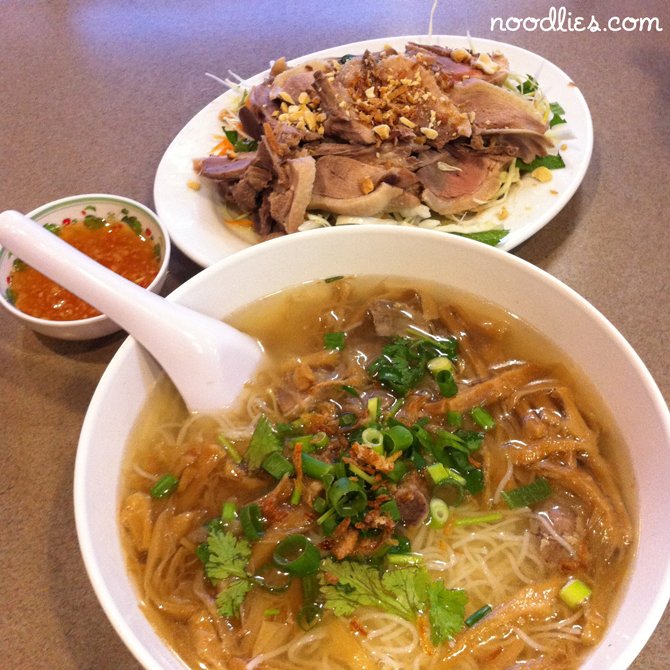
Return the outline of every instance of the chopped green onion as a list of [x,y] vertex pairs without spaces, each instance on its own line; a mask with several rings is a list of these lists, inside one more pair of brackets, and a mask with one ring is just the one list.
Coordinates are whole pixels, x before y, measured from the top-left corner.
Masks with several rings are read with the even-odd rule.
[[401,517],[399,509],[395,500],[389,500],[380,505],[380,510],[388,515],[393,521],[398,522],[401,520]]
[[466,481],[462,476],[452,469],[448,469],[441,463],[438,462],[427,466],[426,470],[431,478],[435,485],[441,485],[452,481],[461,486],[466,486]]
[[247,539],[252,541],[260,539],[264,533],[264,522],[258,503],[252,503],[240,509],[239,513],[239,517],[243,533]]
[[217,440],[222,447],[223,447],[234,463],[238,464],[242,461],[242,457],[233,445],[231,441],[221,434],[217,436]]
[[304,535],[296,534],[292,534],[280,541],[276,546],[273,552],[273,561],[278,567],[291,575],[300,576],[304,576],[314,574],[318,571],[321,558],[320,553],[316,546]]
[[411,431],[404,425],[395,425],[383,431],[383,433],[389,440],[392,452],[402,451],[410,447],[414,441],[414,437]]
[[325,279],[324,278],[324,283],[331,283],[342,279],[345,277],[342,275],[335,275],[337,276],[332,276]]
[[352,474],[353,474],[372,486],[376,481],[374,477],[363,470],[354,463],[348,463],[348,467]]
[[350,517],[360,513],[367,507],[367,496],[360,484],[352,481],[346,477],[342,477],[333,482],[328,491],[328,498],[331,505],[337,512],[341,516]]
[[292,463],[284,456],[279,452],[272,452],[263,460],[262,467],[265,470],[276,479],[280,479],[285,475],[294,473],[295,469]]
[[323,337],[324,348],[331,350],[340,350],[344,349],[345,345],[345,339],[346,337],[344,332],[331,332],[329,333],[325,333]]
[[423,562],[423,558],[420,554],[408,553],[388,553],[386,558],[389,564],[393,565],[412,566],[421,565]]
[[452,397],[457,394],[458,388],[454,377],[451,371],[445,369],[441,369],[434,376],[439,388],[440,392],[443,397]]
[[404,404],[405,400],[404,398],[397,398],[392,404],[387,413],[387,416],[390,418],[394,417]]
[[492,611],[492,607],[488,604],[481,607],[468,617],[464,621],[465,626],[469,628],[473,626],[486,616]]
[[302,452],[301,457],[303,474],[316,479],[321,479],[332,471],[333,467],[332,465]]
[[454,521],[454,525],[461,527],[465,526],[492,523],[502,520],[503,516],[501,512],[492,512],[490,513],[463,517],[459,518]]
[[312,574],[301,578],[303,604],[297,614],[296,618],[297,622],[303,630],[308,630],[314,627],[322,618],[324,606],[320,590],[320,586],[316,575]]
[[430,515],[430,527],[436,529],[442,529],[446,524],[449,517],[449,508],[446,502],[439,498],[432,498],[429,505]]
[[401,461],[399,460],[395,462],[393,470],[387,473],[386,474],[387,478],[395,483],[399,483],[405,475],[409,470],[409,466],[406,461]]
[[327,502],[324,498],[320,496],[313,500],[312,506],[315,512],[322,515],[326,511],[327,507]]
[[384,438],[382,432],[376,428],[368,427],[361,433],[361,440],[362,444],[378,452],[382,451]]
[[327,446],[329,441],[328,435],[324,431],[319,431],[313,435],[310,442],[312,446],[317,449],[321,449]]
[[570,607],[575,609],[591,596],[592,590],[581,580],[574,578],[568,581],[561,589],[559,592],[559,597]]
[[339,421],[339,425],[343,427],[348,427],[354,425],[356,422],[356,415],[352,413],[343,413],[340,417]]
[[462,426],[463,418],[462,413],[457,411],[448,411],[447,414],[447,421],[450,425],[458,428]]
[[447,371],[452,372],[454,367],[452,361],[448,357],[444,356],[440,356],[432,359],[428,361],[427,366],[429,371],[434,375],[443,370]]
[[367,422],[371,423],[376,422],[379,417],[379,412],[380,408],[379,397],[374,397],[369,399],[368,400],[367,405],[368,413]]
[[510,509],[514,509],[522,507],[527,507],[542,501],[552,494],[551,486],[546,478],[540,477],[529,484],[518,488],[500,493]]
[[229,522],[234,520],[237,516],[237,507],[235,503],[231,501],[228,501],[223,504],[221,517],[224,522]]
[[336,510],[331,507],[320,517],[315,521],[318,525],[322,526],[336,515]]
[[470,413],[471,417],[476,424],[485,430],[489,430],[496,426],[495,421],[491,415],[482,407],[474,407]]
[[298,485],[298,482],[295,482],[290,501],[290,505],[296,506],[299,504],[302,496],[302,487]]
[[270,618],[271,618],[280,614],[280,609],[278,608],[269,608],[265,610],[263,614],[265,619]]
[[360,397],[360,393],[353,387],[349,385],[343,385],[342,384],[341,389],[347,393],[355,397]]
[[165,474],[158,479],[150,489],[150,494],[152,498],[157,499],[165,498],[171,495],[176,489],[179,482],[178,478],[170,474]]
[[268,592],[277,594],[285,592],[291,586],[292,577],[288,572],[281,570],[273,562],[269,562],[262,565],[252,577],[253,582]]

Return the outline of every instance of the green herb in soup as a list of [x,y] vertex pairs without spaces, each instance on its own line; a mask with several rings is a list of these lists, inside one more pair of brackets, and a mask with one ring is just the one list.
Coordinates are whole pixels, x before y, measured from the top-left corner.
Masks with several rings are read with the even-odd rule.
[[634,534],[622,496],[614,456],[621,457],[599,401],[558,350],[517,319],[487,305],[434,286],[386,279],[340,277],[288,290],[258,302],[233,317],[233,324],[261,339],[270,361],[248,388],[237,409],[220,415],[188,415],[166,380],[150,402],[130,448],[120,518],[130,572],[135,576],[145,614],[191,668],[453,668],[459,670],[519,667],[577,668],[583,655],[602,638],[627,566]]

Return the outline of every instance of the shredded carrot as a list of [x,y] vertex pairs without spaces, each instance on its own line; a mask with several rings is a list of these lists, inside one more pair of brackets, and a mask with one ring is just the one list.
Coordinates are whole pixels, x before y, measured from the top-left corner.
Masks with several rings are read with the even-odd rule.
[[229,151],[233,151],[233,146],[231,142],[224,136],[218,135],[214,135],[215,139],[219,140],[219,141],[210,152],[210,155],[223,155]]
[[417,627],[419,636],[420,644],[424,652],[428,655],[434,654],[435,650],[431,642],[429,632],[429,623],[426,615],[420,615],[417,620]]

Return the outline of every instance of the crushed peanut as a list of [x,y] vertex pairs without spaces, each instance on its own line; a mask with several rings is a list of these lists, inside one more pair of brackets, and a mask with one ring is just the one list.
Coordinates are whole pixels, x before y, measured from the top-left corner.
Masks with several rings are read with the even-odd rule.
[[429,139],[433,140],[437,138],[438,134],[438,132],[434,129],[427,127],[421,127],[420,130],[423,135]]
[[188,188],[192,189],[192,190],[196,191],[200,190],[201,186],[201,182],[194,180],[188,180],[187,183]]
[[292,97],[288,92],[282,91],[279,93],[279,97],[284,101],[289,104],[294,105],[295,103]]
[[370,193],[374,190],[374,183],[370,177],[366,177],[361,181],[360,185],[360,189],[363,194],[366,195]]
[[497,218],[501,221],[505,220],[509,215],[509,213],[506,207],[502,207],[500,211],[496,214]]
[[471,54],[466,49],[462,48],[457,48],[452,50],[450,56],[453,61],[460,63],[470,59]]
[[553,176],[550,170],[545,166],[541,166],[531,171],[531,176],[539,182],[546,183],[552,180]]
[[381,124],[373,127],[373,131],[383,140],[388,139],[390,134],[390,127],[386,124]]
[[401,123],[407,127],[411,129],[415,128],[416,124],[406,117],[404,116],[400,116],[398,120]]
[[457,166],[453,166],[443,161],[438,161],[437,166],[438,170],[445,172],[452,172],[456,171],[459,172],[463,170]]
[[365,90],[365,94],[368,99],[371,99],[375,97],[375,88],[374,86],[370,86],[369,88]]
[[473,65],[477,68],[481,70],[486,74],[493,74],[499,70],[500,66],[494,61],[491,58],[488,54],[480,54],[478,58]]
[[301,105],[308,105],[310,102],[310,98],[308,93],[304,91],[303,91],[299,94],[298,101]]

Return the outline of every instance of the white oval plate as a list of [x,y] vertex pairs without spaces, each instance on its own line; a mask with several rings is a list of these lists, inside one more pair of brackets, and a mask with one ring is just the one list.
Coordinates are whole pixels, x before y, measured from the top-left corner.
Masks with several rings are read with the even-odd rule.
[[[580,91],[564,72],[547,60],[531,52],[512,45],[485,39],[439,35],[431,37],[424,35],[384,38],[359,42],[327,49],[292,60],[289,66],[312,59],[362,53],[365,49],[380,50],[386,44],[402,51],[408,41],[454,47],[471,47],[481,52],[502,51],[509,61],[511,73],[535,76],[543,92],[550,101],[559,102],[565,111],[566,125],[555,127],[560,137],[558,144],[567,167],[552,172],[553,180],[543,184],[526,176],[505,201],[505,207],[509,215],[502,224],[510,231],[498,247],[508,251],[523,242],[545,225],[566,205],[582,181],[590,161],[593,143],[592,120],[585,100]],[[168,230],[173,242],[193,261],[205,267],[250,245],[227,229],[223,222],[222,208],[213,184],[204,180],[199,191],[189,188],[188,181],[194,179],[193,159],[208,155],[217,142],[214,136],[221,133],[220,111],[229,104],[238,93],[227,91],[203,108],[179,133],[167,149],[158,167],[154,185],[154,202],[157,213]],[[494,207],[477,215],[472,222],[491,221],[491,227],[498,227],[500,223],[496,216],[498,209]],[[245,85],[252,86],[262,82],[268,74],[267,70],[246,80]]]

